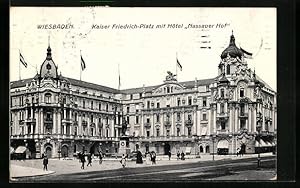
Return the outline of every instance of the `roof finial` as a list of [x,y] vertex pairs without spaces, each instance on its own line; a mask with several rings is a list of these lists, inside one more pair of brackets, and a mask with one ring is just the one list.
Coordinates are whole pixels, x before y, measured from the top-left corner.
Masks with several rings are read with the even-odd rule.
[[48,35],[48,47],[50,47],[50,35]]
[[51,54],[50,41],[50,35],[48,35],[48,43],[47,54],[47,58],[45,58],[49,60],[52,59]]
[[232,36],[233,34],[233,29],[232,31]]

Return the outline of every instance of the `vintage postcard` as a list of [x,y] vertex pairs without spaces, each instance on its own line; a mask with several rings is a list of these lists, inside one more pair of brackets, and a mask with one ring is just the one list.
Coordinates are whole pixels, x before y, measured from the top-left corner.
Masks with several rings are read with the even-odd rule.
[[10,172],[10,182],[34,183],[45,182],[153,182],[244,181],[276,180],[277,140],[276,35],[276,8],[208,8],[195,7],[191,8],[91,7],[10,7]]

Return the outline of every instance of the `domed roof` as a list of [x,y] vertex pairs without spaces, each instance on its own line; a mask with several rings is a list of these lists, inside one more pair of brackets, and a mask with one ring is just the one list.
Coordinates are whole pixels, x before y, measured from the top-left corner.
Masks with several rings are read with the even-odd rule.
[[236,46],[235,42],[235,38],[233,34],[232,34],[230,38],[230,42],[228,47],[222,52],[221,57],[223,59],[227,57],[229,55],[234,58],[236,57],[240,57],[240,59],[243,55],[243,51],[239,48]]
[[52,59],[50,44],[47,49],[47,54],[46,58],[41,66],[40,71],[40,76],[41,78],[48,77],[57,78],[58,76],[57,72],[57,68],[53,60]]

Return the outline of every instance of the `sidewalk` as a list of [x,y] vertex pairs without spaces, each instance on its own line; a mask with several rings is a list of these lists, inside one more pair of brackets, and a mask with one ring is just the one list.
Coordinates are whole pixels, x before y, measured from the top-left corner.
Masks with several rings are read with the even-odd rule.
[[41,169],[34,168],[21,166],[11,164],[10,172],[10,176],[12,179],[15,178],[24,177],[39,176],[44,175],[56,173],[53,171],[45,171]]
[[[88,172],[93,171],[98,171],[118,169],[122,168],[120,162],[120,158],[104,158],[103,163],[99,165],[99,159],[93,159],[92,166],[86,167],[87,163],[85,163],[85,170],[81,169],[81,164],[78,159],[66,159],[68,160],[60,159],[49,159],[48,170],[50,171],[43,171],[42,159],[37,159],[21,161],[12,160],[10,169],[11,177],[22,177],[44,175],[54,173],[57,175],[60,174],[65,174],[81,172],[86,171]],[[170,161],[167,156],[157,156],[157,162],[155,166],[178,164],[183,164],[196,162],[207,161],[211,161],[214,157],[211,155],[201,155],[201,158],[198,158],[194,155],[187,155],[185,160],[178,160],[174,154]],[[238,157],[234,155],[215,155],[213,160],[234,160],[238,159],[247,158],[257,157],[257,154],[249,154],[242,157]],[[145,160],[143,164],[138,164],[134,161],[128,160],[126,167],[131,168],[135,168],[151,166],[151,164],[145,164]],[[271,156],[271,153],[265,153],[260,156]]]

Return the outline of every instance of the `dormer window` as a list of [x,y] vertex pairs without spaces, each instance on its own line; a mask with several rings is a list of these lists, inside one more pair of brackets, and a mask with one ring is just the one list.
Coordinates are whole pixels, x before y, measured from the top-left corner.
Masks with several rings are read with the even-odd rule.
[[170,89],[171,88],[167,87],[167,93],[170,93]]
[[230,65],[227,65],[226,68],[226,74],[229,75],[230,75]]
[[52,94],[48,93],[46,94],[45,95],[45,99],[46,103],[51,103],[51,95]]
[[221,98],[224,98],[224,89],[222,87],[221,92]]

